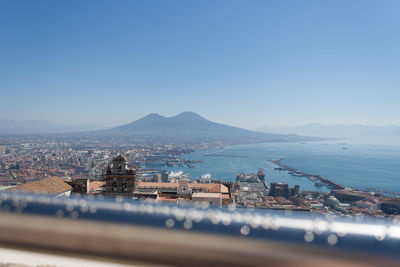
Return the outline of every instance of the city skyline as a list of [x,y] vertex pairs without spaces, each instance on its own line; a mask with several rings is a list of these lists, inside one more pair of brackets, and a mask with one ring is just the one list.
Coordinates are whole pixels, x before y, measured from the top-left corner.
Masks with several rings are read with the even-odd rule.
[[131,122],[151,113],[171,116],[186,110],[196,112],[213,121],[249,129],[255,129],[264,125],[275,126],[294,126],[312,123],[335,124],[400,125],[397,115],[400,111],[397,103],[400,98],[398,67],[400,60],[400,21],[396,11],[400,6],[397,1],[337,1],[333,2],[309,1],[254,1],[249,4],[239,1],[204,1],[200,3],[180,1],[115,2],[111,1],[34,1],[2,1],[0,5],[1,34],[0,39],[0,83],[2,102],[0,109],[1,118],[13,120],[47,120],[69,125],[96,124],[109,127]]

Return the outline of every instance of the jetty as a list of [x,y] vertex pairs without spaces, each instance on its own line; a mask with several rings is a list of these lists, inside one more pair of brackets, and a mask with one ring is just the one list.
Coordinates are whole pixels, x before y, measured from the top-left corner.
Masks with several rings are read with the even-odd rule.
[[160,170],[154,169],[140,169],[139,171],[143,173],[156,173],[160,172]]
[[314,175],[306,173],[294,168],[282,163],[282,158],[280,158],[276,160],[267,160],[270,162],[275,164],[279,166],[279,168],[287,170],[295,176],[301,176],[309,178],[311,181],[318,182],[325,184],[330,187],[334,189],[345,189],[345,187],[325,177],[318,175]]
[[386,195],[388,195],[392,197],[400,197],[400,193],[391,191],[378,189],[376,188],[369,187],[366,189],[372,192],[376,192],[379,193]]
[[221,157],[227,157],[242,158],[248,158],[247,156],[237,155],[233,155],[217,154],[210,154],[212,153],[203,155],[204,156]]
[[225,154],[216,154],[218,153],[226,151],[225,149],[223,150],[221,150],[208,153],[203,155],[204,156],[221,157],[226,157],[243,158],[249,158],[246,156],[241,155]]

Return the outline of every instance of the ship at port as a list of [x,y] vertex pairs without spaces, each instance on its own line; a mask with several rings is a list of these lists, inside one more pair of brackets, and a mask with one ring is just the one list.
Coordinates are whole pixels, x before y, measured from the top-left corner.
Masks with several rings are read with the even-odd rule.
[[174,178],[182,176],[184,173],[183,171],[175,171],[177,172],[172,171],[168,176],[168,178]]
[[209,173],[205,173],[207,174],[203,174],[199,177],[202,179],[210,179],[212,175]]

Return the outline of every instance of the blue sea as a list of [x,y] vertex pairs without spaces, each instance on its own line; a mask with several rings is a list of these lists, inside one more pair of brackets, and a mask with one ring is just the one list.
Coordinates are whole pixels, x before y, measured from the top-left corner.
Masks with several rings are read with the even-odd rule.
[[[204,163],[194,164],[195,168],[174,166],[166,169],[170,171],[181,171],[191,174],[192,180],[206,173],[210,173],[213,179],[228,180],[235,181],[236,174],[241,172],[248,173],[257,172],[259,168],[263,168],[268,182],[286,182],[291,186],[298,184],[301,190],[330,191],[328,187],[318,187],[306,177],[298,177],[290,175],[287,171],[274,170],[277,166],[267,160],[283,157],[283,163],[307,173],[324,176],[344,186],[364,190],[370,187],[386,191],[400,192],[400,146],[352,144],[345,144],[337,142],[310,142],[306,143],[268,143],[233,146],[211,150],[201,150],[181,157],[188,159],[200,160]],[[214,153],[218,155],[230,155],[243,156],[243,158],[235,157],[223,157],[203,156],[209,153]]]

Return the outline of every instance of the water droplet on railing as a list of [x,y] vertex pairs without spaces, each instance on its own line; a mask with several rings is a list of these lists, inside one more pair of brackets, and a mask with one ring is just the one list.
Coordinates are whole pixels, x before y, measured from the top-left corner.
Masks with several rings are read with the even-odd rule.
[[222,224],[226,226],[230,225],[231,223],[231,216],[227,214],[224,216],[223,216],[222,220]]
[[375,234],[374,236],[377,241],[383,241],[385,238],[385,234],[383,233],[379,234]]
[[192,222],[188,221],[185,221],[184,224],[184,228],[188,230],[190,230],[192,227]]
[[334,245],[338,242],[338,238],[337,235],[333,234],[330,234],[329,236],[328,234],[327,241],[329,245]]
[[307,242],[311,242],[313,241],[315,236],[314,235],[312,232],[306,232],[304,236],[305,241]]
[[204,201],[204,202],[201,203],[202,210],[203,209],[208,209],[210,205],[209,203]]
[[62,218],[64,215],[64,211],[60,209],[56,211],[56,216],[60,218]]
[[165,224],[166,224],[167,227],[170,228],[174,227],[175,223],[173,219],[167,219]]
[[77,219],[79,215],[79,213],[77,211],[73,211],[74,212],[71,212],[70,216],[72,217],[70,218]]
[[93,205],[89,207],[89,212],[93,214],[95,214],[97,211],[97,207]]
[[242,226],[240,230],[241,234],[246,236],[250,233],[250,229],[247,225],[243,225],[245,226]]
[[70,203],[69,202],[66,206],[66,210],[70,212],[72,212],[74,208],[74,206]]

